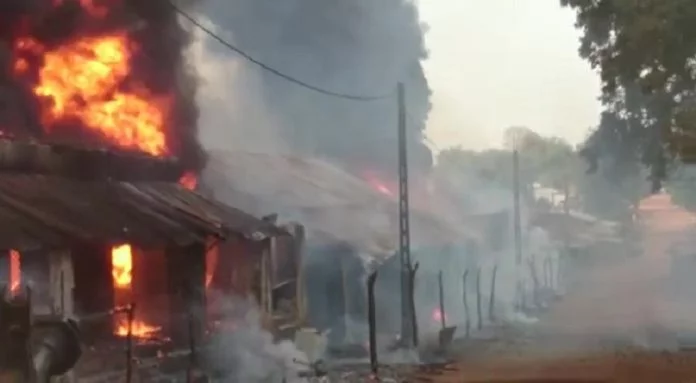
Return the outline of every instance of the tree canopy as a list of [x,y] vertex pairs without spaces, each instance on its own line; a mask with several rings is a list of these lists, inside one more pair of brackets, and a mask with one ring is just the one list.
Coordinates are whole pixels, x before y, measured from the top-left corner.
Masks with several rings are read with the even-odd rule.
[[472,197],[470,202],[467,195],[479,191],[490,194],[493,189],[503,191],[507,202],[512,203],[512,149],[516,148],[519,154],[521,189],[526,199],[531,199],[533,184],[558,190],[570,189],[575,207],[600,218],[618,221],[629,219],[634,207],[649,191],[639,166],[635,163],[632,171],[626,172],[629,166],[622,166],[624,173],[621,177],[614,177],[615,164],[608,164],[614,161],[603,157],[597,160],[595,173],[588,173],[588,164],[580,155],[579,151],[563,140],[555,137],[544,137],[525,127],[514,127],[507,130],[504,137],[506,149],[494,149],[478,152],[454,148],[442,151],[439,155],[435,171],[440,185],[446,188],[460,200],[460,207],[475,204],[477,199]]
[[693,162],[696,158],[696,3],[692,0],[560,0],[561,5],[572,8],[577,14],[576,25],[582,32],[579,52],[600,74],[603,87],[602,101],[605,108],[600,124],[586,143],[584,154],[597,165],[598,157],[613,158],[609,165],[619,168],[632,162],[641,162],[649,168],[654,190],[658,189],[666,177],[670,161],[676,157],[685,162]]

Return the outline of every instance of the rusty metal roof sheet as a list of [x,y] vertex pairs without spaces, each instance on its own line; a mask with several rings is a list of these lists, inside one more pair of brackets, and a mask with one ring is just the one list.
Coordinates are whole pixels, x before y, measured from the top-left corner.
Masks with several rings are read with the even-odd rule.
[[205,178],[223,183],[229,183],[234,189],[265,200],[272,201],[280,206],[290,206],[306,208],[329,207],[385,203],[384,197],[361,180],[328,162],[319,159],[293,156],[242,152],[212,152],[205,173]]
[[[284,209],[289,207],[298,208],[303,212],[300,221],[310,229],[362,247],[365,251],[391,255],[398,245],[398,216],[397,199],[376,190],[365,181],[326,161],[319,159],[282,155],[241,152],[219,152],[212,153],[203,179],[219,188],[234,190],[235,201],[247,200],[241,196],[249,196],[263,202],[266,208]],[[457,243],[470,240],[479,240],[483,237],[480,231],[446,219],[432,211],[413,208],[411,212],[412,245],[417,246]],[[252,209],[252,204],[244,208]]]
[[151,182],[83,181],[53,176],[10,174],[0,174],[0,248],[26,249],[36,247],[61,247],[77,241],[112,243],[130,242],[144,247],[173,243],[182,244],[200,241],[211,235],[222,237],[237,234],[254,239],[260,239],[281,233],[280,229],[243,212],[192,192],[175,183]]
[[566,213],[558,211],[551,211],[547,212],[537,212],[531,217],[530,224],[533,226],[537,226],[547,231],[551,238],[557,241],[567,241],[574,245],[580,245],[602,241],[609,242],[620,242],[620,225],[614,222],[600,220],[594,217],[583,214],[578,214],[574,212]]

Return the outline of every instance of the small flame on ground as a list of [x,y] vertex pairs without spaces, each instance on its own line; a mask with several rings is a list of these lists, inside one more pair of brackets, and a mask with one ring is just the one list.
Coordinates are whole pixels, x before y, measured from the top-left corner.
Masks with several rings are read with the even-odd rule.
[[[443,315],[440,309],[435,309],[432,314],[432,319],[437,322],[441,322],[443,318]],[[444,319],[447,320],[447,317],[445,313]]]
[[[132,336],[140,338],[145,338],[150,337],[157,333],[161,330],[161,327],[149,325],[142,321],[138,320],[133,320],[131,328],[132,332]],[[117,324],[115,332],[115,335],[122,337],[128,336],[128,321],[125,319],[120,319]]]
[[10,250],[9,254],[10,256],[10,291],[12,294],[16,294],[20,288],[21,282],[21,256],[19,252],[15,250]]

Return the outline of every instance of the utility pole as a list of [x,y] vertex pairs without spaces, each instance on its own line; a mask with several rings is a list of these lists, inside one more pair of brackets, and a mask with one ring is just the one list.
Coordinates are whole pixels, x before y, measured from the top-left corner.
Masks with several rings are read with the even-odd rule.
[[408,347],[414,344],[414,339],[413,328],[414,330],[413,317],[411,275],[410,235],[409,212],[408,173],[406,126],[406,115],[405,92],[403,83],[399,83],[397,91],[398,97],[398,158],[399,180],[399,241],[400,263],[401,271],[400,275],[401,289],[401,307],[402,315],[401,338],[404,346]]
[[522,234],[521,225],[520,202],[520,186],[519,163],[519,155],[517,147],[517,141],[514,137],[513,146],[513,184],[514,234],[515,253],[517,282],[516,287],[517,295],[520,299],[524,293],[521,283],[522,251]]
[[515,142],[513,150],[513,188],[514,230],[515,252],[517,266],[521,265],[522,256],[521,235],[521,224],[520,201],[519,157],[517,147]]

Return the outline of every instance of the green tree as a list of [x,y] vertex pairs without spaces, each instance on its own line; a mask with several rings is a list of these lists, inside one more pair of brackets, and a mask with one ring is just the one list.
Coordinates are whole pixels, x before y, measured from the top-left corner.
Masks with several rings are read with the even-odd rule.
[[696,193],[693,192],[696,190],[696,168],[692,165],[680,165],[675,168],[670,178],[666,183],[665,188],[670,194],[672,197],[673,202],[691,211],[696,211]]
[[513,140],[519,154],[521,188],[524,198],[531,199],[534,184],[561,189],[573,183],[573,179],[581,172],[581,162],[570,144],[560,139],[544,137],[525,127],[512,127],[507,130],[504,137],[506,149],[496,149],[477,152],[454,148],[443,151],[439,154],[436,169],[436,177],[441,185],[451,189],[466,190],[474,190],[480,185],[511,190],[513,181],[512,170],[513,166],[512,153]]
[[543,186],[559,189],[565,189],[581,172],[581,165],[578,160],[578,156],[573,147],[565,141],[556,137],[545,137],[525,127],[512,127],[507,129],[504,135],[505,146],[511,150],[516,148],[519,154],[521,179],[527,184],[539,183]]
[[[639,169],[629,175],[625,174],[620,177],[613,177],[609,166],[603,166],[599,164],[596,172],[588,172],[576,180],[576,191],[581,209],[587,213],[603,219],[621,222],[629,222],[640,201],[650,193],[650,184],[646,181],[647,175]],[[602,161],[610,161],[606,159]]]
[[[535,184],[559,190],[568,190],[576,202],[575,208],[604,219],[623,221],[630,218],[635,206],[649,191],[645,175],[638,164],[634,162],[624,164],[615,159],[595,157],[592,170],[580,154],[589,158],[588,149],[584,146],[577,150],[562,139],[542,136],[527,128],[521,127],[511,127],[505,133],[504,139],[506,150],[469,151],[458,148],[449,149],[440,153],[435,170],[436,178],[439,185],[455,193],[463,206],[467,206],[467,191],[495,188],[512,191],[512,149],[517,148],[519,155],[523,197],[528,200],[532,199],[532,186]],[[609,139],[593,134],[588,140],[592,148],[599,148],[590,141],[601,139],[601,143],[610,143]]]
[[[627,155],[618,162],[625,165],[626,160],[641,161],[651,170],[650,175],[654,182],[653,189],[657,190],[667,175],[670,160],[675,156],[687,161],[693,161],[696,147],[693,138],[696,132],[696,93],[696,2],[691,0],[560,0],[561,5],[572,8],[577,13],[576,26],[583,31],[579,54],[591,63],[592,67],[599,70],[603,86],[603,101],[608,118],[622,123],[602,123],[587,147],[589,153],[601,156]],[[611,149],[597,138],[620,135],[623,139],[610,141]]]

